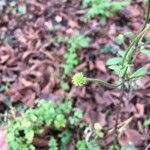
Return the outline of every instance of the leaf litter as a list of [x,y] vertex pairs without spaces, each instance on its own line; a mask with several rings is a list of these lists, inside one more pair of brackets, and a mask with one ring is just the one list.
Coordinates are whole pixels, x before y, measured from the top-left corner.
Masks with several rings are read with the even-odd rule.
[[[55,38],[61,36],[68,36],[72,35],[76,32],[82,33],[92,39],[89,47],[85,52],[81,48],[78,53],[81,60],[81,64],[75,68],[76,72],[85,69],[89,77],[100,77],[110,82],[116,81],[118,79],[105,67],[106,60],[112,56],[120,47],[115,44],[115,38],[119,33],[123,34],[129,32],[137,32],[144,22],[144,15],[145,9],[141,4],[141,2],[135,0],[132,5],[131,5],[114,17],[107,20],[107,24],[103,25],[96,19],[93,19],[87,23],[83,22],[82,17],[85,12],[80,6],[81,0],[71,1],[48,1],[50,0],[38,1],[32,0],[27,3],[24,1],[20,1],[20,4],[26,8],[19,8],[22,13],[16,12],[15,14],[11,14],[10,6],[7,4],[0,3],[0,6],[5,5],[6,6],[2,13],[1,9],[0,12],[0,84],[4,86],[8,82],[10,86],[0,93],[0,101],[3,102],[6,97],[11,97],[12,102],[18,102],[20,101],[26,105],[33,107],[36,98],[45,98],[54,101],[63,101],[63,95],[72,97],[75,107],[81,107],[84,111],[84,119],[87,123],[92,124],[98,121],[104,128],[109,129],[113,128],[115,123],[115,109],[118,102],[119,91],[115,90],[109,90],[94,83],[84,86],[86,87],[76,88],[71,84],[69,91],[64,91],[60,86],[61,77],[63,73],[61,65],[65,62],[63,57],[66,50],[66,45],[55,43]],[[121,116],[119,122],[120,123],[131,116],[134,118],[127,129],[126,128],[119,141],[121,145],[133,144],[142,149],[147,145],[150,139],[150,132],[148,127],[141,131],[138,124],[142,124],[144,119],[150,116],[149,107],[150,109],[150,77],[147,76],[137,81],[138,89],[134,91],[132,97],[128,97],[127,92],[124,98],[124,104],[122,108]],[[106,147],[112,142],[114,134],[112,133],[105,139],[101,141],[102,146]],[[136,61],[136,68],[145,62],[149,62],[149,58],[144,58],[142,54]],[[114,49],[113,53],[109,52],[105,53],[101,52],[102,46],[109,44]],[[3,150],[7,149],[2,131],[1,130],[0,139],[1,146],[4,146]],[[129,41],[128,37],[126,43],[121,48],[126,48]],[[146,63],[147,68],[149,69],[149,63]],[[71,80],[69,79],[69,84]]]

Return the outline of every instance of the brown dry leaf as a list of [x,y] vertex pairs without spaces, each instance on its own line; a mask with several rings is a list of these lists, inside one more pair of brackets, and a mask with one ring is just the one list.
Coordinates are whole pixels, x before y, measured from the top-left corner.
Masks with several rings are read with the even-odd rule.
[[79,26],[76,21],[69,19],[68,25],[72,28],[79,28]]
[[100,141],[100,145],[105,147],[106,145],[106,147],[110,144],[115,140],[115,132],[114,134],[113,132],[105,136],[105,138]]
[[139,146],[143,144],[143,140],[144,140],[142,136],[137,130],[132,129],[128,129],[126,130],[125,131],[123,136],[122,134],[122,136],[119,140],[119,144],[123,146],[128,145],[132,145]]
[[138,17],[141,17],[143,14],[142,9],[137,5],[131,5],[129,6],[121,12],[123,16],[124,15],[126,18],[130,19]]
[[3,70],[2,79],[3,82],[13,82],[17,79],[17,75],[12,71],[8,68]]
[[23,86],[28,87],[33,85],[33,83],[32,82],[27,80],[24,78],[19,78],[19,81]]
[[106,67],[104,62],[100,60],[96,60],[95,63],[96,68],[104,73],[106,73],[107,72]]
[[4,101],[5,97],[4,94],[0,94],[0,102]]
[[135,106],[137,111],[136,111],[134,115],[136,118],[140,118],[144,116],[144,111],[145,105],[140,103],[137,103],[136,106]]
[[108,34],[109,36],[116,35],[116,25],[115,24],[111,24],[110,28],[108,32]]
[[93,70],[95,67],[93,62],[91,61],[89,61],[88,67],[89,65],[89,70]]

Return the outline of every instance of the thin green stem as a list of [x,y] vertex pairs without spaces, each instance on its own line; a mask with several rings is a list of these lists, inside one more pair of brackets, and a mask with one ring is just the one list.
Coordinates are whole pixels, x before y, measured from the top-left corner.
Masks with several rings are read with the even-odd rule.
[[142,40],[142,39],[147,32],[149,29],[150,31],[150,24],[147,24],[145,28],[139,33],[131,43],[128,48],[123,58],[122,65],[123,67],[126,60],[128,63],[131,61],[133,54],[134,53],[136,49],[133,47],[136,46],[137,43],[141,40]]
[[112,84],[105,81],[101,79],[89,78],[85,79],[88,81],[86,82],[95,82],[101,84],[101,85],[110,89],[113,89],[118,87],[122,84]]

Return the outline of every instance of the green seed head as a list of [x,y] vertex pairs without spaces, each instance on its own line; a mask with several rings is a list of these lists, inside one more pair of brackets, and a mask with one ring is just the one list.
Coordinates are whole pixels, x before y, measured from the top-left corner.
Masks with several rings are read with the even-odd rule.
[[78,73],[76,73],[72,78],[72,83],[76,86],[81,86],[86,83],[87,78],[86,78],[82,72]]

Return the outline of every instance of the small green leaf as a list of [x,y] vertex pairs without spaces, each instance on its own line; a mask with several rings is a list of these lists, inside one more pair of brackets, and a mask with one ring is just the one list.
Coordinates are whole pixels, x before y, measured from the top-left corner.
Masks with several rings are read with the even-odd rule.
[[65,131],[61,133],[60,138],[61,136],[61,141],[60,150],[67,150],[67,146],[70,142],[72,137],[72,132],[71,131],[67,129],[66,131],[65,129]]
[[56,117],[55,121],[54,122],[54,126],[58,129],[62,127],[65,127],[66,126],[66,122],[65,117],[63,114],[58,114]]
[[48,144],[49,148],[49,150],[58,150],[58,144],[55,138],[53,137],[51,137]]
[[110,44],[104,44],[103,46],[102,44],[100,51],[103,53],[110,53],[115,54],[117,50],[117,49]]
[[119,53],[118,54],[123,57],[125,55],[126,51],[121,50],[117,52]]
[[16,3],[17,2],[13,1],[8,4],[12,7],[15,7]]
[[26,9],[26,5],[19,5],[18,8],[18,12],[21,14],[26,14],[27,10]]
[[116,38],[115,40],[116,44],[120,45],[124,43],[124,35],[123,34],[119,34]]
[[83,0],[82,4],[83,8],[87,7],[88,5],[91,1],[92,0]]
[[147,74],[148,70],[144,67],[141,68],[137,70],[131,75],[128,77],[133,80],[139,79],[138,78],[143,76]]
[[147,50],[145,49],[141,51],[142,53],[148,56],[150,56],[150,50]]
[[84,140],[79,140],[76,145],[77,150],[87,150],[87,148],[86,141]]
[[146,120],[144,122],[144,126],[150,126],[150,119]]
[[100,146],[99,145],[96,141],[97,140],[92,140],[88,142],[87,143],[88,150],[101,150]]
[[128,146],[124,146],[120,149],[123,150],[137,150],[137,148],[132,145]]
[[111,58],[107,60],[106,65],[117,65],[117,64],[121,63],[122,59],[121,57],[114,57],[116,58]]
[[108,67],[111,69],[118,75],[120,74],[121,67],[117,65],[113,65]]
[[69,84],[64,81],[62,81],[61,80],[60,85],[63,90],[69,90],[70,86],[69,88]]

